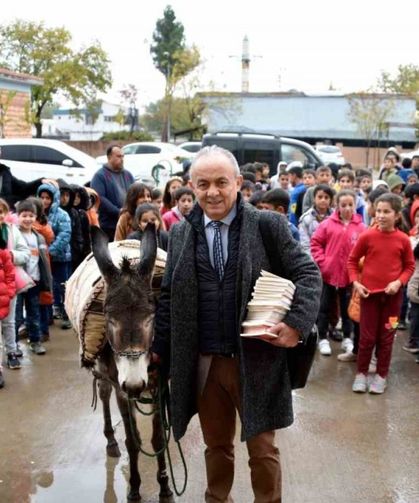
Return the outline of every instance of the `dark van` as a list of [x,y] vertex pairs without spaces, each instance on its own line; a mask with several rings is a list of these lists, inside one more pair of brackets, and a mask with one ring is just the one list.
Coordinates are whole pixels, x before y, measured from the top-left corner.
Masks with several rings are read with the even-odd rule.
[[315,169],[323,164],[320,158],[312,147],[305,142],[294,139],[265,134],[256,133],[226,132],[216,132],[218,133],[204,134],[202,142],[202,146],[216,145],[230,151],[236,158],[239,165],[256,162],[266,162],[270,167],[271,177],[277,172],[277,166],[280,161],[284,161],[288,164],[294,161],[300,161],[305,169],[309,168]]

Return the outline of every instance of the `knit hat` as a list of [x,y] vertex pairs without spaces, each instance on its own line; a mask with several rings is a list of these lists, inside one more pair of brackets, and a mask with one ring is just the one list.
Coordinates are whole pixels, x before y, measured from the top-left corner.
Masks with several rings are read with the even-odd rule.
[[387,183],[391,192],[392,191],[395,190],[393,189],[400,185],[405,186],[405,182],[403,180],[399,175],[395,174],[391,174],[387,179]]

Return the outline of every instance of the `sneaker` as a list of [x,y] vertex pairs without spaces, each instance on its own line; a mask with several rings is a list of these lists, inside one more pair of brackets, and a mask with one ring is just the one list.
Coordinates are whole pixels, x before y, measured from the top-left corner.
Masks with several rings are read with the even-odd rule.
[[25,324],[22,324],[18,329],[18,335],[19,339],[23,339],[24,338],[28,335],[27,330],[27,328]]
[[415,354],[419,354],[419,347],[414,346],[410,343],[405,345],[404,346],[403,344],[402,349],[410,353]]
[[61,329],[68,330],[66,329],[70,329],[72,328],[72,324],[71,324],[70,320],[66,319],[68,320],[63,320],[62,324],[61,325]]
[[353,343],[350,337],[344,337],[344,338],[341,345],[341,349],[346,352],[352,352],[353,348]]
[[0,371],[0,389],[4,387],[5,383],[3,375],[1,369]]
[[377,357],[374,355],[372,355],[371,360],[369,366],[368,372],[372,374],[375,374],[377,369]]
[[19,369],[21,368],[21,364],[17,357],[16,356],[15,352],[10,352],[12,353],[8,353],[7,358],[7,366],[11,369]]
[[327,356],[330,356],[332,353],[330,344],[328,340],[326,339],[321,339],[318,344],[320,354]]
[[15,354],[17,358],[21,358],[23,357],[23,353],[21,348],[19,344],[16,344],[16,349]]
[[38,355],[42,355],[46,353],[46,349],[42,346],[41,342],[34,342],[30,343],[30,348],[32,352]]
[[337,358],[339,361],[348,362],[355,362],[357,359],[357,355],[356,355],[351,351],[349,351],[338,355]]
[[380,394],[384,393],[386,386],[386,379],[381,377],[379,374],[375,374],[374,378],[369,387],[369,393],[372,394]]
[[59,306],[53,306],[53,319],[62,319],[62,314],[61,310]]
[[352,386],[352,391],[358,393],[365,393],[367,390],[367,377],[366,375],[362,373],[357,373],[356,376]]

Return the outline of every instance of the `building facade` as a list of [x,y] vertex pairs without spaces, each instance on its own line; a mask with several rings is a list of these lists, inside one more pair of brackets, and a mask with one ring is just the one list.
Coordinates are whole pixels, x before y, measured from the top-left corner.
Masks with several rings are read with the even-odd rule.
[[42,79],[30,75],[14,72],[0,67],[0,138],[32,137],[30,117],[31,97],[31,87],[42,84]]

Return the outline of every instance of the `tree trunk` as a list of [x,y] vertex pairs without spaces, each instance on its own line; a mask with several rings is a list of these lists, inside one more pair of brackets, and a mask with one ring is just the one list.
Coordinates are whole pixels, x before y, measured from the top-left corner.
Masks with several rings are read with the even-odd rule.
[[35,125],[36,133],[36,138],[41,138],[42,136],[42,122],[35,122],[34,127]]

